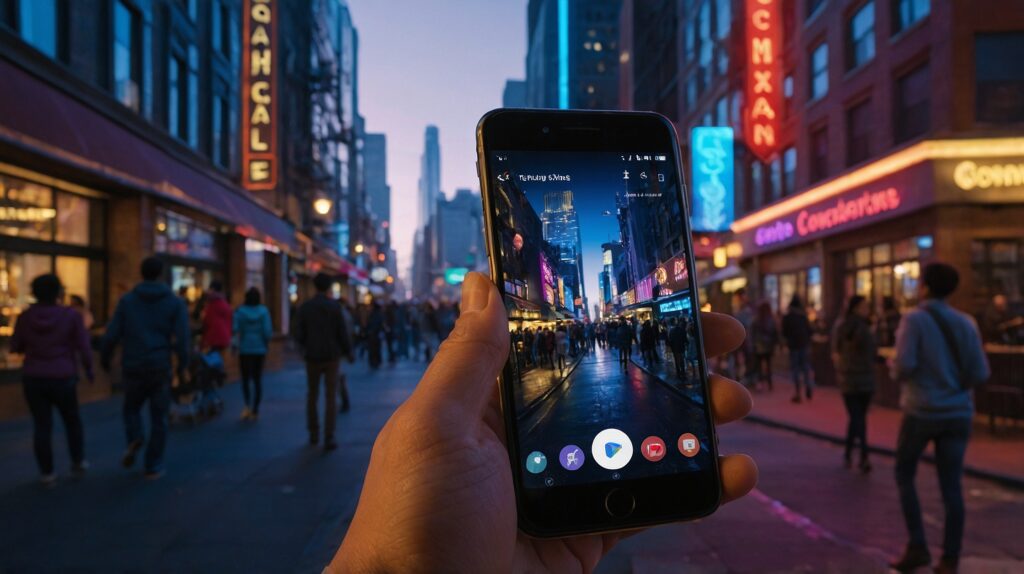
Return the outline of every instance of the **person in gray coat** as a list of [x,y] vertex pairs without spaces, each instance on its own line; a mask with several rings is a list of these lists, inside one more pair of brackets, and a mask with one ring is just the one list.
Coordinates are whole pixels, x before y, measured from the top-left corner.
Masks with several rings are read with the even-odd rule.
[[844,460],[847,468],[852,467],[852,455],[856,442],[859,442],[861,454],[859,468],[865,473],[870,472],[871,466],[868,457],[867,428],[867,414],[875,388],[875,366],[877,354],[877,342],[870,324],[870,308],[868,300],[858,294],[849,300],[844,318],[835,327],[832,338],[833,359],[838,377],[838,383],[848,415],[848,420]]

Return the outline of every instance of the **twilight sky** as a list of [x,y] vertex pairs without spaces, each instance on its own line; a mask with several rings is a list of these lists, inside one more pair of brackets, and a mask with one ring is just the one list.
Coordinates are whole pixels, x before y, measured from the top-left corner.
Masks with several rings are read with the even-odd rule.
[[392,190],[392,242],[399,255],[399,272],[404,278],[409,266],[417,216],[418,179],[425,127],[432,123],[439,127],[441,151],[441,189],[450,197],[456,188],[480,189],[475,170],[475,125],[487,110],[499,107],[506,78],[523,79],[526,48],[526,0],[348,0],[360,41],[359,70],[360,106],[368,131],[387,134],[388,179]]

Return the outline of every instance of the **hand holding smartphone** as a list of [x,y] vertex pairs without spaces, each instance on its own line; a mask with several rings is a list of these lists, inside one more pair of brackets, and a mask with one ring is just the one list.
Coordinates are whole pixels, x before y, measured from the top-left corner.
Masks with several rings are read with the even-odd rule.
[[534,536],[561,536],[623,529],[704,516],[716,510],[721,498],[716,438],[712,422],[694,266],[677,139],[672,125],[660,115],[643,113],[498,110],[484,116],[478,127],[478,153],[491,271],[504,300],[511,333],[510,357],[501,378],[501,394],[521,529]]

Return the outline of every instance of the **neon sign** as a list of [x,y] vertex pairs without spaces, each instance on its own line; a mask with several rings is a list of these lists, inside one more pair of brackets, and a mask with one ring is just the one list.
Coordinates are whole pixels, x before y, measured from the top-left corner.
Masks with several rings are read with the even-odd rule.
[[541,284],[544,300],[550,305],[556,305],[555,279],[554,274],[546,256],[541,252],[540,259]]
[[978,165],[975,161],[966,160],[958,163],[954,169],[953,174],[954,183],[962,190],[969,191],[976,189],[984,189],[1004,187],[1017,187],[1024,186],[1024,163],[1012,163],[989,165]]
[[277,176],[276,145],[276,106],[277,88],[274,76],[276,69],[275,51],[276,29],[276,15],[273,0],[245,0],[243,48],[247,61],[243,61],[242,130],[244,141],[242,148],[242,183],[249,190],[266,190],[275,188]]
[[757,228],[754,237],[755,244],[760,247],[784,242],[796,236],[803,237],[826,231],[846,224],[880,215],[897,209],[904,203],[901,194],[894,186],[878,191],[866,191],[849,199],[840,199],[824,207],[802,209],[793,220],[781,219]]
[[775,151],[780,120],[781,100],[780,84],[782,75],[781,62],[778,53],[782,43],[781,32],[782,28],[780,0],[746,0],[746,48],[748,53],[745,95],[744,124],[744,135],[748,147],[753,154],[763,161],[768,161]]
[[694,229],[700,231],[726,231],[734,218],[734,202],[733,129],[728,127],[696,127],[691,130],[691,144],[694,190],[694,197],[692,219]]

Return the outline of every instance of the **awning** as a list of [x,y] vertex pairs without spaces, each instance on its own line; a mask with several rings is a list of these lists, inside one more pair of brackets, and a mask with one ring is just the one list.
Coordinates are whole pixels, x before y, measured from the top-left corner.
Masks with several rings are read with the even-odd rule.
[[129,128],[7,61],[0,58],[0,77],[4,78],[4,87],[0,93],[0,143],[13,146],[32,155],[61,163],[78,172],[83,172],[100,180],[153,195],[206,212],[235,226],[243,233],[255,238],[268,239],[282,247],[294,248],[294,227],[277,214],[256,202],[249,193],[228,179],[193,167],[190,162],[156,145]]
[[729,265],[716,271],[715,272],[700,278],[699,283],[700,287],[706,287],[715,283],[740,276],[744,274],[743,270],[735,265]]

